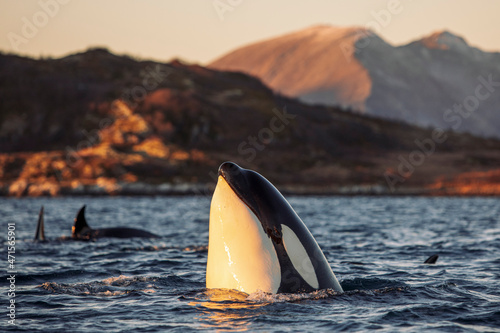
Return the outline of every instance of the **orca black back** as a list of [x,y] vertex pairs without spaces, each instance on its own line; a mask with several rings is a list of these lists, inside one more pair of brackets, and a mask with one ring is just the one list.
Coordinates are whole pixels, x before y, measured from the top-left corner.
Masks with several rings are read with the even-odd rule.
[[108,228],[96,229],[92,229],[88,224],[85,217],[86,204],[78,211],[74,224],[72,228],[72,238],[79,240],[89,240],[99,238],[103,238],[107,237],[112,238],[132,238],[136,237],[143,238],[159,238],[159,236],[150,232],[139,229],[122,227]]

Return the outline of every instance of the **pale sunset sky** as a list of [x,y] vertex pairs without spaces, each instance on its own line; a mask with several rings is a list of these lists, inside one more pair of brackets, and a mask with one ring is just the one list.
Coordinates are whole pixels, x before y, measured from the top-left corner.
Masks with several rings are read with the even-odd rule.
[[472,45],[487,51],[500,51],[500,19],[500,1],[492,0],[369,0],[315,0],[309,1],[277,0],[103,0],[0,0],[0,51],[36,57],[45,56],[58,57],[85,50],[90,47],[106,47],[118,54],[127,54],[145,59],[164,61],[179,58],[189,62],[204,64],[238,47],[257,41],[320,24],[343,26],[368,26],[390,43],[396,45],[405,44],[436,31],[447,30],[463,37]]

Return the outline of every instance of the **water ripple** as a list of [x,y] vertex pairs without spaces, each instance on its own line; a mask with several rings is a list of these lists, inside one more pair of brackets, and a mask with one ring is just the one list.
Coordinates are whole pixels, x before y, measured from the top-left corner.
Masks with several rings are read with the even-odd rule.
[[[345,291],[322,290],[310,293],[272,295],[260,292],[249,295],[234,291],[205,289],[205,271],[207,255],[209,199],[198,197],[120,197],[100,198],[81,197],[77,198],[56,198],[0,199],[0,214],[4,231],[8,222],[16,222],[16,261],[18,268],[16,279],[16,301],[18,305],[17,327],[6,326],[7,331],[48,331],[63,332],[100,331],[113,332],[213,331],[365,331],[369,330],[418,332],[423,331],[494,331],[500,329],[500,257],[500,201],[494,198],[292,197],[290,201],[317,239]],[[102,239],[92,242],[76,242],[59,238],[69,236],[74,215],[83,204],[88,204],[88,223],[95,228],[120,226],[137,227],[159,234],[161,239]],[[45,205],[46,243],[32,243],[40,205]],[[432,254],[440,254],[437,263],[432,265],[422,263]],[[2,273],[4,281],[10,275]]]

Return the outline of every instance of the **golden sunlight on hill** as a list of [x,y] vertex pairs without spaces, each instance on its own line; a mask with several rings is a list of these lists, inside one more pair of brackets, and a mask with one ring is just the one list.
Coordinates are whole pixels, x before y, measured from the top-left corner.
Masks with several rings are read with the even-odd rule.
[[441,191],[445,194],[460,195],[500,195],[500,169],[483,172],[470,172],[464,173],[450,180],[440,179],[429,187],[429,189],[434,190]]
[[170,155],[170,149],[166,146],[164,144],[158,137],[153,136],[149,138],[134,146],[132,150],[139,152],[143,152],[152,157],[163,158],[168,158]]
[[118,100],[113,102],[109,113],[110,118],[106,119],[109,124],[97,132],[96,144],[76,151],[74,150],[28,153],[0,154],[0,188],[10,196],[54,196],[67,193],[76,194],[80,193],[111,194],[120,193],[128,185],[136,182],[145,175],[154,176],[168,183],[181,180],[172,179],[173,175],[182,173],[172,171],[174,167],[178,168],[190,163],[200,163],[208,160],[203,152],[196,150],[186,151],[174,145],[166,145],[159,137],[152,135],[148,124],[140,115],[135,113],[123,102]]
[[289,96],[298,97],[302,100],[353,107],[364,112],[366,99],[370,96],[372,82],[367,71],[354,56],[356,49],[356,44],[361,38],[372,35],[368,30],[361,28],[344,28],[320,25],[240,48],[214,61],[208,67],[220,70],[239,71],[258,77],[267,85],[276,91]]
[[140,115],[136,114],[123,102],[118,100],[113,103],[111,107],[111,113],[115,118],[114,122],[109,126],[100,131],[99,135],[102,142],[119,145],[136,144],[140,142],[139,136],[144,136],[150,131],[148,124]]

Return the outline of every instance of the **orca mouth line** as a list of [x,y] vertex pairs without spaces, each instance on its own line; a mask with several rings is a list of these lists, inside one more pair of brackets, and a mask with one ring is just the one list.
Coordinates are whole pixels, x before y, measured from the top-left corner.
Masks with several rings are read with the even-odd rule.
[[264,229],[265,229],[258,212],[253,205],[249,204],[248,199],[243,196],[240,192],[238,188],[234,184],[234,176],[231,176],[231,172],[236,172],[240,174],[245,170],[236,164],[232,162],[225,162],[220,165],[218,171],[218,175],[222,177],[226,182],[239,199],[258,217],[259,221]]
[[252,212],[258,216],[256,211],[249,205],[244,197],[240,194],[238,190],[234,185],[230,173],[231,169],[237,171],[235,172],[241,173],[242,169],[237,165],[235,163],[229,162],[223,162],[225,163],[221,164],[218,170],[218,175],[222,177],[233,191],[238,197],[248,208],[252,210]]
[[[272,229],[265,225],[261,216],[261,212],[259,212],[257,204],[252,205],[250,201],[254,198],[249,198],[242,195],[242,193],[248,193],[248,191],[243,191],[235,184],[237,181],[234,174],[236,174],[243,178],[247,182],[249,182],[248,178],[244,176],[244,172],[252,172],[251,170],[247,170],[232,162],[225,162],[220,165],[218,171],[218,175],[224,179],[231,189],[247,208],[251,210],[255,215],[258,219],[265,233],[277,244],[281,244],[282,240],[282,233],[275,225]],[[249,186],[251,184],[245,184]]]
[[231,162],[225,162],[221,164],[218,170],[218,175],[223,177],[226,181],[231,187],[234,190],[233,186],[232,186],[230,178],[230,174],[228,173],[231,171],[226,169],[232,169],[236,170],[240,169],[237,165]]

